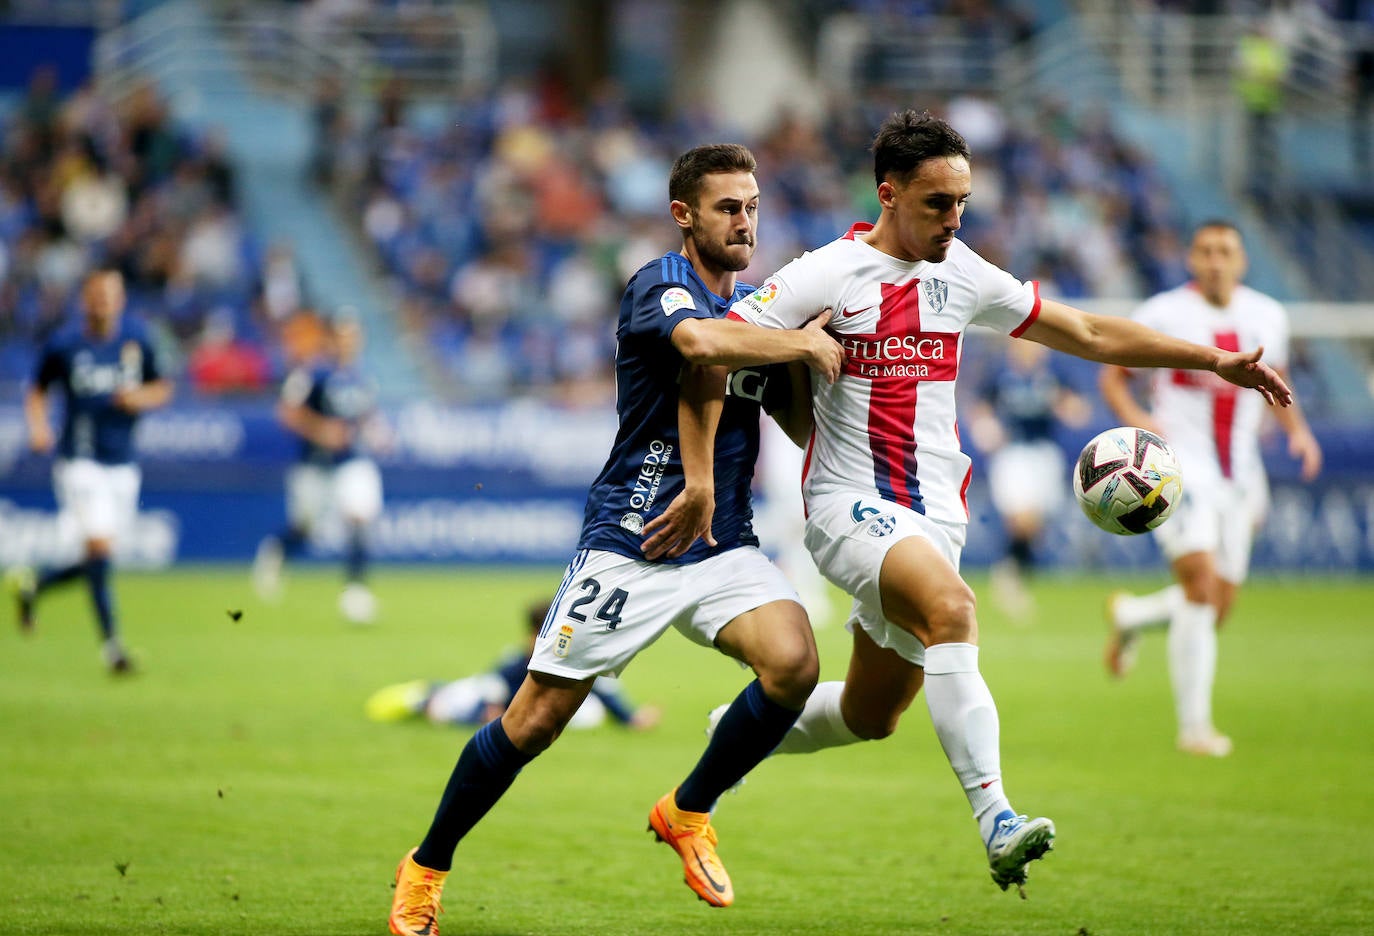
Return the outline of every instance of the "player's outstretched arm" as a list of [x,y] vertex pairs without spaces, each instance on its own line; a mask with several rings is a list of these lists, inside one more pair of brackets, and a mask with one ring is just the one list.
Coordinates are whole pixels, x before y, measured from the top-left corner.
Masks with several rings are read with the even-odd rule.
[[678,416],[680,452],[685,481],[684,488],[660,515],[645,525],[642,548],[646,559],[676,558],[686,553],[699,537],[712,546],[717,545],[711,533],[711,523],[715,509],[714,462],[714,439],[723,408],[728,371],[724,367],[688,365],[683,368],[680,382]]
[[[1290,406],[1283,408],[1275,408],[1274,412],[1276,419],[1284,430],[1288,438],[1288,451],[1291,456],[1300,462],[1300,477],[1306,482],[1314,480],[1320,473],[1324,458],[1321,448],[1310,428],[1303,410],[1295,398]],[[1280,376],[1287,379],[1287,372],[1280,372]]]
[[827,309],[798,329],[770,329],[733,319],[686,319],[674,328],[671,342],[690,363],[702,365],[720,365],[732,370],[748,366],[802,361],[831,383],[838,379],[844,356],[841,346],[825,329],[832,313]]
[[1043,300],[1039,317],[1024,333],[1024,337],[1060,351],[1090,360],[1127,367],[1160,367],[1212,371],[1234,385],[1257,390],[1273,405],[1288,406],[1292,400],[1291,392],[1280,376],[1270,367],[1259,360],[1263,348],[1247,352],[1227,352],[1169,336],[1130,319],[1092,314],[1052,300]]

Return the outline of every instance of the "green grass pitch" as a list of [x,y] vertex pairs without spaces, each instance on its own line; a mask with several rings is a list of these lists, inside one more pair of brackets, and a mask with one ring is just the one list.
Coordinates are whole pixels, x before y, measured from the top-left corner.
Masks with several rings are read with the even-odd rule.
[[[684,887],[676,857],[644,830],[651,803],[684,775],[702,747],[705,712],[742,688],[747,676],[733,663],[669,633],[629,668],[624,683],[635,700],[662,703],[666,719],[654,733],[630,734],[611,727],[571,733],[525,771],[508,795],[460,846],[445,898],[444,934],[1158,934],[1374,933],[1374,611],[1374,580],[1298,580],[1249,584],[1222,639],[1216,718],[1237,744],[1232,758],[1206,761],[1176,754],[1162,636],[1146,641],[1136,673],[1113,684],[1101,668],[1103,598],[1113,583],[1077,580],[1039,582],[1037,621],[1016,627],[989,606],[982,613],[983,671],[1000,705],[1005,783],[1017,808],[1056,819],[1058,847],[1032,870],[1026,902],[991,885],[972,819],[918,700],[895,737],[884,742],[764,762],[738,795],[724,797],[715,819],[738,899],[729,910],[708,909]],[[395,861],[424,831],[466,732],[421,724],[379,725],[364,720],[361,703],[379,685],[416,677],[457,677],[480,669],[519,638],[521,606],[555,586],[559,571],[379,571],[375,583],[383,614],[377,626],[351,629],[336,617],[334,570],[298,572],[277,607],[253,599],[244,570],[187,568],[163,575],[121,574],[117,587],[128,639],[144,669],[128,681],[104,675],[84,593],[77,588],[44,599],[37,634],[21,639],[6,607],[0,617],[0,934],[383,934]],[[835,619],[818,632],[825,679],[843,676],[849,640]]]

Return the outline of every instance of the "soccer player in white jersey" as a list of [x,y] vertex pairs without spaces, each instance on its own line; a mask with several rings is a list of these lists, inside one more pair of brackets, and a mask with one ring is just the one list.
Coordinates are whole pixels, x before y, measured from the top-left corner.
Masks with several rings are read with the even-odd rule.
[[1211,372],[1287,404],[1290,391],[1274,371],[1259,361],[1260,351],[1228,352],[1173,338],[1126,319],[1092,315],[1040,296],[1036,282],[1022,282],[984,260],[955,237],[972,188],[968,144],[945,121],[908,110],[886,120],[872,145],[880,215],[875,224],[856,224],[846,235],[793,261],[732,307],[731,315],[770,328],[793,329],[827,307],[835,311],[829,325],[847,354],[842,374],[833,385],[812,379],[814,427],[807,450],[802,488],[807,512],[806,542],[823,574],[855,598],[849,622],[854,644],[846,680],[819,685],[778,751],[801,752],[889,736],[923,684],[935,731],[976,816],[994,882],[1004,888],[1025,882],[1028,864],[1052,846],[1055,825],[1047,818],[1028,819],[1012,810],[1002,783],[997,709],[979,670],[974,594],[957,571],[967,523],[965,500],[971,462],[959,447],[954,394],[964,330],[975,322],[1088,359],[1137,367],[1162,366]]
[[[1153,533],[1178,583],[1143,597],[1117,593],[1107,602],[1112,628],[1105,657],[1110,673],[1123,677],[1134,662],[1137,638],[1147,629],[1167,626],[1169,666],[1178,722],[1178,747],[1188,753],[1219,757],[1231,753],[1232,741],[1213,727],[1212,695],[1217,659],[1217,630],[1224,621],[1247,574],[1253,537],[1268,506],[1268,485],[1260,453],[1259,434],[1266,407],[1258,396],[1240,393],[1212,375],[1167,369],[1153,374],[1152,407],[1148,412],[1133,394],[1129,368],[1111,366],[1103,369],[1099,383],[1105,400],[1122,422],[1147,428],[1166,438],[1178,455],[1184,474],[1184,495],[1173,516]],[[1148,299],[1135,313],[1134,319],[1167,334],[1227,350],[1260,346],[1282,374],[1288,356],[1289,328],[1285,309],[1273,299],[1242,284],[1247,264],[1241,233],[1231,222],[1215,219],[1197,227],[1187,257],[1191,282]],[[1322,465],[1322,452],[1297,404],[1273,412],[1288,437],[1289,453],[1300,461],[1303,480],[1315,479]]]
[[[717,723],[715,734],[689,774],[650,809],[649,826],[679,856],[687,885],[712,907],[733,903],[733,886],[719,858],[710,811],[717,797],[768,755],[796,719],[817,679],[819,666],[812,632],[796,592],[761,552],[752,530],[749,493],[758,447],[760,409],[806,420],[805,394],[783,367],[776,374],[755,365],[803,360],[819,369],[821,384],[839,375],[840,347],[822,331],[826,316],[786,336],[723,320],[731,303],[752,291],[736,279],[753,255],[759,196],[753,155],[743,146],[725,144],[694,148],[676,160],[669,181],[670,212],[683,237],[682,248],[646,262],[629,282],[620,304],[616,358],[618,431],[608,460],[589,491],[581,539],[537,638],[524,680],[502,715],[474,733],[458,758],[426,836],[399,864],[389,928],[399,936],[433,936],[441,892],[459,841],[499,800],[521,769],[558,739],[601,675],[615,675],[669,627],[749,665],[756,674]],[[704,452],[707,461],[686,464],[687,452]]]

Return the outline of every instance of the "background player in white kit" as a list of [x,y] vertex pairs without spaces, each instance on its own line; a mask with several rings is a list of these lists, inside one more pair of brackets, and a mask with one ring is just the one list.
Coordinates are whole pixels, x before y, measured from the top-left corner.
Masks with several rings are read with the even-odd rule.
[[846,235],[792,262],[731,308],[731,315],[771,328],[793,329],[826,308],[835,310],[828,327],[847,354],[841,377],[832,385],[812,379],[814,429],[807,452],[803,492],[808,512],[806,542],[823,574],[856,598],[849,622],[854,646],[845,682],[818,685],[778,752],[801,752],[889,736],[923,684],[934,729],[975,813],[994,882],[1003,888],[1026,881],[1028,864],[1052,846],[1055,825],[1047,818],[1029,819],[1012,811],[1001,782],[998,710],[979,671],[974,594],[957,572],[967,521],[965,497],[971,463],[959,448],[954,392],[964,331],[973,322],[1092,360],[1135,366],[1163,366],[1212,371],[1286,404],[1291,394],[1276,373],[1258,360],[1260,352],[1224,352],[1163,335],[1128,320],[1094,315],[1039,297],[1037,283],[1024,283],[985,261],[954,237],[972,187],[967,143],[945,121],[908,110],[887,119],[872,144],[880,214],[876,224],[857,224]]
[[[1215,730],[1212,717],[1212,695],[1217,659],[1217,630],[1224,621],[1247,574],[1253,538],[1268,507],[1268,487],[1258,441],[1265,410],[1262,400],[1204,374],[1167,370],[1153,374],[1152,408],[1147,412],[1132,392],[1129,369],[1115,366],[1103,368],[1100,383],[1104,399],[1123,423],[1145,427],[1167,439],[1178,455],[1184,474],[1184,494],[1172,518],[1153,532],[1178,584],[1148,595],[1114,594],[1107,604],[1112,627],[1105,659],[1111,674],[1123,677],[1133,664],[1137,638],[1145,629],[1168,626],[1168,657],[1178,722],[1178,748],[1199,755],[1226,756],[1233,742]],[[1215,219],[1197,227],[1187,256],[1191,282],[1153,297],[1136,310],[1135,320],[1165,333],[1227,350],[1263,345],[1268,359],[1282,372],[1288,359],[1289,327],[1285,310],[1277,301],[1242,284],[1247,262],[1241,234],[1231,222]],[[1302,479],[1313,480],[1321,469],[1322,453],[1298,405],[1273,410],[1288,437],[1290,455],[1300,460]]]
[[279,421],[301,441],[298,459],[286,476],[288,525],[281,533],[265,537],[257,549],[252,575],[259,594],[269,601],[279,595],[283,561],[299,555],[325,515],[332,510],[342,519],[345,531],[345,587],[339,597],[339,611],[352,623],[369,623],[376,614],[376,601],[366,582],[369,527],[381,513],[383,499],[381,473],[368,451],[386,444],[386,428],[377,409],[377,386],[358,366],[364,339],[361,324],[350,310],[343,310],[330,321],[328,360],[294,370],[285,380],[277,410]]

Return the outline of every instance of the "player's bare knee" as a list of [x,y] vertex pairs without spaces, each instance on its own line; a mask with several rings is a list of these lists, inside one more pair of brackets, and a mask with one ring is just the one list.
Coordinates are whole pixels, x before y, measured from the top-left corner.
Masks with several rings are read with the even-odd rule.
[[961,589],[950,589],[929,604],[926,613],[926,630],[929,637],[927,645],[943,643],[977,643],[976,603],[972,590],[965,587]]
[[758,667],[757,674],[765,694],[775,702],[789,708],[800,709],[816,686],[819,678],[819,661],[814,649],[806,645],[797,645],[774,655],[766,664]]
[[847,727],[859,738],[866,741],[881,740],[889,737],[895,732],[900,720],[901,712],[867,713],[857,713],[843,712]]

